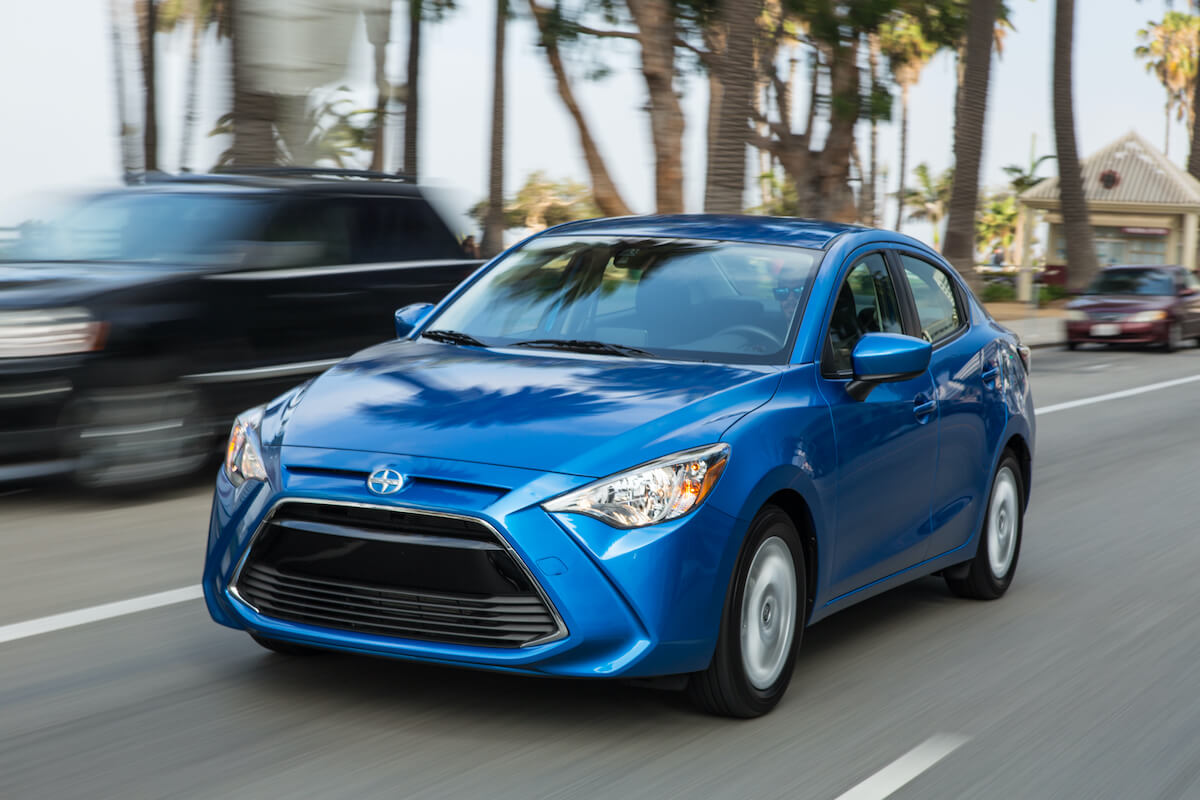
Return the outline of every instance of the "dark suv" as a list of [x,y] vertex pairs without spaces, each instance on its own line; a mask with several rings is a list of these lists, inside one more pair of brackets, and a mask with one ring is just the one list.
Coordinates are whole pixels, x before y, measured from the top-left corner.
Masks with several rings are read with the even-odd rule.
[[340,170],[263,170],[250,173],[175,177],[89,197],[53,223],[38,226],[0,255],[0,480],[70,472],[85,486],[129,485],[190,473],[211,457],[214,442],[237,412],[266,400],[364,346],[392,337],[391,312],[410,303],[438,301],[477,267],[419,188],[398,177]]

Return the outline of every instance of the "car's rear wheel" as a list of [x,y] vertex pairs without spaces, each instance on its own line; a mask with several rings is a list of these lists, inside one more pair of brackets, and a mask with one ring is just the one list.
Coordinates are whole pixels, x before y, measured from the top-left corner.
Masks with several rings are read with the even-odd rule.
[[751,524],[728,591],[714,656],[708,668],[691,676],[688,690],[694,702],[709,713],[742,718],[756,717],[770,711],[779,701],[788,687],[806,616],[807,596],[805,562],[799,536],[790,518],[780,509],[772,506],[765,507]]
[[1024,490],[1020,465],[1012,453],[1006,451],[995,473],[976,553],[971,561],[946,571],[945,575],[948,586],[956,595],[975,599],[990,600],[999,598],[1006,592],[1015,574],[1023,532]]
[[1066,348],[1070,351],[1074,351],[1077,350],[1079,342],[1068,340],[1066,344]]
[[251,634],[251,638],[258,644],[268,650],[278,654],[290,656],[305,656],[317,654],[320,650],[307,646],[262,636],[255,634]]

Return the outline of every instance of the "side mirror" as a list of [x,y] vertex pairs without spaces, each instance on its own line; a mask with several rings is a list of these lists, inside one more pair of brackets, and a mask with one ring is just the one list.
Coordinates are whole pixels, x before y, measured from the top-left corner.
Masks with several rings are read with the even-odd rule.
[[864,401],[873,388],[880,383],[905,381],[917,377],[927,369],[931,360],[932,345],[927,341],[906,335],[882,333],[867,333],[859,340],[852,353],[854,377],[847,387],[847,391],[855,400]]
[[408,338],[412,331],[422,323],[434,306],[430,303],[418,303],[406,306],[395,311],[394,316],[394,321],[397,338],[402,339]]

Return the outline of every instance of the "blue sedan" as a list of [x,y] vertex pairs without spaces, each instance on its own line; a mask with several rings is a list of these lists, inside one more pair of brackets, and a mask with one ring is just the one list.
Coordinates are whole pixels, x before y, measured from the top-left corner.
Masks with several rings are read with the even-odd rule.
[[895,233],[803,220],[695,215],[594,220],[563,225],[531,238],[487,264],[436,307],[409,307],[396,312],[397,339],[365,350],[236,421],[216,484],[203,585],[210,615],[278,652],[297,653],[326,649],[539,675],[621,678],[683,676],[694,701],[713,713],[749,718],[770,711],[785,693],[805,627],[861,600],[922,576],[941,574],[955,595],[986,600],[1000,598],[1014,579],[1030,485],[1035,423],[1025,347],[986,313],[948,264],[922,243]]

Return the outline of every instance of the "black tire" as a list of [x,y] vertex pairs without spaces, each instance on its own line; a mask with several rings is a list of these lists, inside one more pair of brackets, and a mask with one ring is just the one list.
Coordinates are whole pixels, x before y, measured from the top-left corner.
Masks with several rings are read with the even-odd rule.
[[[778,704],[789,684],[808,612],[805,562],[800,538],[790,518],[779,508],[766,505],[752,521],[736,564],[722,615],[719,634],[713,658],[708,668],[689,677],[688,692],[693,702],[708,713],[739,718],[751,718],[765,714]],[[745,666],[742,649],[742,612],[751,565],[760,551],[783,554],[776,541],[782,542],[790,556],[795,579],[791,618],[791,641],[784,652],[782,666],[775,678],[765,687],[754,686]],[[770,624],[771,600],[767,598],[763,607],[764,625]],[[777,559],[776,564],[787,563]]]
[[203,467],[215,462],[219,454],[218,428],[211,423],[202,395],[194,388],[178,382],[155,385],[133,386],[91,391],[74,400],[64,416],[64,428],[68,433],[65,449],[75,462],[72,478],[78,487],[91,491],[120,493],[167,485],[195,474]]
[[[961,597],[982,600],[994,600],[1003,596],[1011,584],[1018,563],[1023,533],[1023,521],[1026,494],[1020,464],[1011,451],[1005,451],[994,475],[983,520],[978,538],[978,546],[974,557],[969,561],[945,571],[944,576],[951,591]],[[1015,501],[1015,520],[1008,520],[1010,535],[1015,535],[1011,556],[1008,560],[1006,569],[999,576],[994,572],[989,546],[993,524],[993,503],[997,498],[997,491],[1005,491],[1001,484],[1003,474],[1011,477],[1016,494]]]
[[1163,351],[1167,353],[1174,353],[1179,349],[1183,341],[1182,326],[1176,319],[1169,323],[1166,337],[1162,346]]
[[1070,351],[1075,351],[1078,347],[1078,342],[1072,341],[1067,341],[1066,345],[1066,349]]
[[264,648],[277,654],[289,656],[307,656],[319,653],[318,649],[281,640],[273,639],[255,634],[250,634],[252,639],[258,644]]

